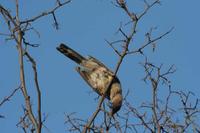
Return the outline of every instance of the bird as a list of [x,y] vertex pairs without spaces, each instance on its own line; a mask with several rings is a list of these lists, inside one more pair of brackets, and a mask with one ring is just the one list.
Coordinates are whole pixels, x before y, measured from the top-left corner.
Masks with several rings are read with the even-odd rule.
[[109,101],[110,105],[109,103],[110,110],[109,114],[112,116],[119,111],[122,105],[123,98],[122,93],[122,89],[120,81],[117,76],[115,76],[113,72],[105,66],[105,65],[95,58],[91,56],[84,57],[74,50],[72,49],[68,46],[63,43],[61,43],[56,49],[67,57],[69,58],[78,64],[78,65],[76,68],[76,70],[86,82],[99,96],[103,96],[106,90],[109,83],[111,82],[111,83],[105,96]]

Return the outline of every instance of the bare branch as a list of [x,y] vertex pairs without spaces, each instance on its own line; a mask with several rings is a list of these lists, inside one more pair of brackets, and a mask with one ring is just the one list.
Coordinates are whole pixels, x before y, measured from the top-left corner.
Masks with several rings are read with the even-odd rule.
[[[141,53],[141,51],[149,45],[161,39],[165,36],[172,32],[173,28],[174,29],[172,26],[172,28],[163,34],[153,39],[148,39],[148,42],[144,44],[139,48],[135,50],[128,52],[126,53],[129,54]],[[142,53],[143,53],[143,52],[142,51]]]
[[58,25],[56,18],[55,19],[55,14],[54,14],[56,10],[65,5],[71,2],[71,0],[68,0],[62,3],[61,2],[57,0],[58,1],[58,5],[52,9],[48,11],[44,12],[43,12],[40,14],[34,17],[33,17],[30,19],[25,20],[20,22],[20,25],[27,23],[30,23],[39,19],[45,16],[52,14],[56,25],[57,23]]
[[[113,46],[113,43],[117,43],[115,42],[110,42],[106,40],[105,40],[109,45],[115,52],[118,56],[121,56],[120,52]],[[116,42],[122,42],[120,41],[122,40],[118,41]]]
[[32,58],[28,52],[25,52],[25,54],[29,60],[32,64],[32,66],[34,74],[34,78],[36,87],[37,95],[37,105],[38,105],[37,109],[38,119],[38,123],[37,125],[38,131],[42,132],[41,131],[42,127],[42,123],[41,108],[41,93],[39,85],[38,80],[37,70],[36,63],[33,58]]
[[[132,27],[130,33],[128,35],[121,30],[121,27],[119,30],[123,35],[125,37],[125,41],[123,45],[123,50],[120,55],[115,69],[114,74],[112,78],[113,80],[113,78],[117,73],[125,56],[126,56],[129,50],[129,46],[132,39],[136,32],[137,23],[139,19],[137,17],[135,14],[136,13],[130,13],[130,12],[125,3],[123,2],[125,1],[118,1],[116,0],[117,4],[125,11],[132,21]],[[97,109],[96,110],[93,114],[89,120],[82,133],[86,133],[88,128],[90,128],[91,125],[94,120],[100,111],[101,109],[102,104],[105,98],[105,95],[110,87],[110,86],[112,82],[112,79],[111,81],[106,87],[106,91],[105,91],[103,96],[100,99],[98,103]],[[144,13],[145,15],[148,10],[145,10],[147,11]],[[119,55],[118,51],[117,54]],[[114,48],[113,48],[114,50],[116,49]],[[153,6],[149,7],[150,8]]]
[[156,0],[152,3],[150,4],[145,0],[144,0],[145,6],[146,7],[144,11],[138,16],[138,19],[141,19],[146,13],[147,15],[147,13],[151,8],[157,4],[160,4],[160,0]]
[[[31,124],[30,132],[34,132],[41,133],[42,123],[43,123],[41,113],[41,94],[38,81],[36,63],[34,59],[31,56],[26,50],[27,46],[36,47],[39,45],[37,44],[33,44],[26,41],[25,35],[26,31],[31,30],[29,29],[34,29],[33,27],[29,28],[31,24],[31,22],[33,22],[47,15],[53,15],[53,17],[55,24],[56,28],[58,28],[58,23],[55,15],[55,11],[59,9],[61,7],[71,2],[71,0],[67,0],[67,1],[61,3],[59,0],[57,0],[57,5],[52,9],[46,12],[44,12],[32,18],[28,19],[24,21],[20,21],[19,14],[19,5],[18,0],[15,0],[16,14],[15,18],[10,14],[9,10],[5,9],[0,3],[0,12],[4,19],[8,27],[9,32],[10,32],[9,36],[10,38],[8,39],[13,39],[15,40],[17,44],[17,48],[19,56],[20,73],[20,77],[21,85],[20,87],[24,98],[25,104],[24,112],[24,116],[22,117],[22,121],[20,121],[20,123],[24,132],[27,132],[27,128],[29,128]],[[24,55],[27,57],[32,64],[32,66],[34,74],[34,78],[37,94],[37,117],[34,115],[31,103],[26,84],[24,68]],[[6,98],[8,99],[13,95],[15,94],[13,93],[10,97]],[[23,44],[25,45],[25,50],[23,45]],[[2,104],[5,102],[3,100]],[[7,35],[8,34],[3,34],[3,35]]]
[[21,89],[21,84],[20,86],[14,89],[9,96],[5,97],[0,103],[0,107],[1,106],[6,102],[10,101],[10,100],[19,89]]

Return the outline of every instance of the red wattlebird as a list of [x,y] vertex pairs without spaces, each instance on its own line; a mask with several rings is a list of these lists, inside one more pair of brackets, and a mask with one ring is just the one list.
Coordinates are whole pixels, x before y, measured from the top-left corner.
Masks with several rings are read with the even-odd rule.
[[[102,63],[93,57],[89,56],[90,57],[86,58],[82,56],[78,53],[64,44],[60,44],[60,46],[56,49],[66,56],[80,65],[76,68],[77,71],[81,76],[89,85],[93,90],[101,96],[102,96],[107,88],[106,88],[108,84],[112,81],[112,82],[108,91],[106,94],[106,98],[110,101],[111,105],[111,107],[110,105],[111,110],[110,114],[112,115],[119,111],[121,107],[123,98],[122,93],[121,85],[119,79],[115,76],[113,77],[114,74],[111,70],[110,70]],[[112,76],[113,78],[113,80],[112,80]]]

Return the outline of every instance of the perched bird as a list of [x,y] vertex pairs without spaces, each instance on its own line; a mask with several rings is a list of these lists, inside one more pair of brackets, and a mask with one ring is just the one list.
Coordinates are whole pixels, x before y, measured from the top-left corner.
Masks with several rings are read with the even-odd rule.
[[[115,75],[114,77],[114,73],[110,70],[102,63],[93,57],[90,56],[86,58],[82,56],[78,53],[64,44],[60,44],[60,46],[56,49],[66,56],[80,65],[77,67],[76,68],[77,71],[82,77],[89,85],[93,90],[101,96],[103,95],[105,91],[107,86],[111,81],[112,80],[112,82],[109,89],[108,90],[107,94],[105,94],[106,98],[110,101],[111,105],[111,107],[110,105],[111,110],[110,114],[113,115],[118,111],[120,110],[122,103],[123,98],[122,93],[121,85],[119,80]],[[113,81],[112,78],[112,76],[113,77]]]

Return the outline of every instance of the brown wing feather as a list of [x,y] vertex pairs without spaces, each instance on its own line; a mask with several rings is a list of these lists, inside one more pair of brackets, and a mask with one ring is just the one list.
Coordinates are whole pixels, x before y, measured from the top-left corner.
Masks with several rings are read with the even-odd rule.
[[89,73],[81,70],[80,71],[80,67],[76,67],[76,70],[86,82],[94,91],[100,95],[100,93],[96,90],[98,89],[93,86],[92,85],[90,82],[90,78],[88,74]]
[[97,59],[91,56],[88,57],[88,62],[91,61],[89,62],[93,62],[97,64],[99,68],[99,66],[100,66],[104,68],[105,68],[107,73],[112,76],[113,74],[114,76],[114,73],[102,63]]

